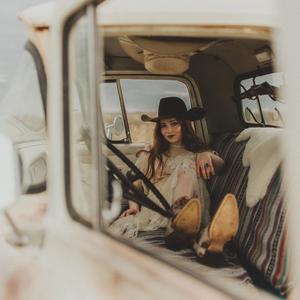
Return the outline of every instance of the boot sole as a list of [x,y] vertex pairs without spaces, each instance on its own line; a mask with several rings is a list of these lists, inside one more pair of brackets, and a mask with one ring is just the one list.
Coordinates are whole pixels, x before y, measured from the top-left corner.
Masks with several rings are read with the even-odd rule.
[[208,232],[210,242],[207,250],[211,252],[216,252],[218,253],[223,252],[224,245],[235,236],[238,230],[239,224],[239,211],[236,198],[233,194],[226,194],[213,218],[209,227]]
[[174,219],[172,223],[172,227],[176,230],[185,234],[190,235],[195,235],[199,232],[201,224],[201,205],[199,199],[195,198],[193,198],[183,207]]

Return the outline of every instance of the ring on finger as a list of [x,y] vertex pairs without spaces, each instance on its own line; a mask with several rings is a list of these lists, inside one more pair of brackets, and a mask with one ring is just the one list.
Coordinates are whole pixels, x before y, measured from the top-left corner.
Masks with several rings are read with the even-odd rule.
[[208,165],[210,164],[206,163],[202,166],[206,169],[210,166]]

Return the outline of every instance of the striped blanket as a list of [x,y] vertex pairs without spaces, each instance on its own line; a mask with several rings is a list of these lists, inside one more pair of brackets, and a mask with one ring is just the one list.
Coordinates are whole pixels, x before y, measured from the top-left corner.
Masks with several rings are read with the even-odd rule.
[[242,157],[246,142],[236,143],[234,134],[227,134],[219,137],[214,143],[213,148],[220,153],[221,157],[226,161],[225,173],[221,176],[214,177],[209,183],[209,187],[212,204],[212,213],[216,210],[217,206],[227,192],[235,194],[238,201],[240,212],[240,226],[235,241],[240,256],[253,268],[261,273],[270,284],[283,295],[287,293],[290,287],[288,275],[289,264],[287,254],[287,229],[286,210],[283,189],[281,182],[280,168],[278,168],[269,185],[264,198],[251,208],[247,206],[245,201],[247,182],[248,168],[243,167],[242,162]]
[[166,244],[164,235],[165,229],[159,229],[155,231],[140,232],[136,241],[140,246],[143,245],[151,251],[151,253],[159,253],[160,257],[165,258],[170,262],[174,261],[176,265],[181,267],[187,271],[191,271],[195,276],[199,275],[201,278],[205,277],[205,278],[214,282],[219,278],[223,280],[228,280],[229,284],[240,287],[255,290],[252,280],[247,271],[242,266],[237,255],[234,245],[229,243],[224,247],[224,251],[222,255],[214,254],[209,254],[203,258],[199,258],[191,248],[182,249],[178,251],[169,250]]

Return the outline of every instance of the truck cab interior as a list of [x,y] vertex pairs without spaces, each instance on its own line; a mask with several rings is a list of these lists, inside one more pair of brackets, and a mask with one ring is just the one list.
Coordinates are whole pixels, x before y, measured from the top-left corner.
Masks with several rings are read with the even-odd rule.
[[[280,166],[274,173],[263,198],[253,207],[246,205],[246,196],[249,168],[243,165],[243,153],[247,141],[236,143],[236,137],[246,128],[264,128],[269,127],[272,131],[284,126],[284,99],[280,98],[280,88],[283,84],[283,74],[274,69],[275,58],[270,40],[263,38],[225,38],[166,36],[119,36],[104,38],[105,50],[105,75],[100,87],[100,98],[105,127],[108,139],[131,160],[135,161],[137,151],[144,148],[146,144],[151,144],[153,125],[141,121],[140,117],[143,113],[155,115],[159,99],[168,96],[177,96],[183,98],[188,107],[202,107],[205,111],[205,118],[195,122],[194,127],[200,139],[219,153],[226,163],[224,175],[213,177],[208,183],[212,203],[211,215],[227,192],[236,195],[240,212],[240,224],[239,231],[223,260],[215,257],[202,261],[195,257],[194,251],[185,249],[175,254],[187,257],[199,267],[191,267],[198,274],[206,270],[207,274],[219,272],[248,284],[256,285],[277,295],[285,295],[288,289],[285,207],[284,194],[282,190]],[[142,235],[141,240],[167,249],[163,237],[163,230]],[[110,151],[108,156],[125,175],[129,167]]]
[[[242,286],[256,293],[260,288],[278,297],[287,297],[291,289],[287,239],[286,198],[282,181],[279,137],[285,124],[285,100],[281,95],[280,89],[284,83],[284,74],[276,69],[277,58],[274,53],[271,28],[259,26],[184,26],[180,24],[167,27],[156,25],[143,28],[100,25],[97,37],[97,61],[90,60],[90,24],[85,10],[70,18],[65,35],[64,94],[67,100],[63,104],[64,136],[66,205],[71,218],[87,227],[93,227],[92,220],[96,210],[100,208],[99,219],[101,233],[151,256],[205,282],[218,282],[231,286]],[[192,123],[198,137],[205,145],[218,152],[225,162],[224,173],[207,181],[211,202],[210,212],[212,216],[226,193],[233,193],[237,198],[240,216],[240,223],[237,235],[226,246],[222,255],[213,255],[202,259],[196,256],[191,247],[175,251],[168,248],[165,241],[163,228],[149,232],[142,232],[136,239],[130,240],[109,233],[109,226],[128,205],[128,199],[149,207],[153,206],[144,195],[132,195],[131,174],[142,176],[135,169],[136,153],[152,143],[154,124],[141,121],[141,114],[156,116],[159,100],[164,97],[181,97],[188,108],[199,107],[206,113],[202,119]],[[91,100],[91,74],[89,67],[94,64],[97,71],[97,104]],[[105,199],[96,199],[92,188],[94,172],[98,172],[99,186],[104,187]],[[249,145],[249,137],[241,138],[240,133],[250,129],[255,143]],[[98,161],[97,151],[104,153],[105,161]],[[45,180],[45,160],[43,155],[41,171]],[[249,199],[249,190],[258,196]],[[244,156],[246,152],[251,156],[248,163]],[[41,109],[44,119],[46,113],[43,105]],[[93,127],[96,122],[99,128]]]

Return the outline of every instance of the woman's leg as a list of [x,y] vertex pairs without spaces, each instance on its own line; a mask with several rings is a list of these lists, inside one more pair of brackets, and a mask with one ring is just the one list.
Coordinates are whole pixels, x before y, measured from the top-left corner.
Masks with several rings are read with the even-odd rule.
[[202,210],[200,201],[195,195],[195,176],[192,172],[184,170],[178,170],[176,184],[173,190],[172,207],[175,217],[171,220],[170,225],[172,228],[182,233],[184,233],[190,237],[195,236],[199,232],[201,224],[201,220]]
[[222,252],[225,244],[227,242],[235,236],[238,230],[239,222],[239,211],[236,198],[233,194],[226,194],[219,206],[216,212],[209,225],[205,229],[201,231],[200,236],[198,241],[196,241],[193,247],[198,256],[205,256],[206,251],[215,252],[219,253]]
[[195,197],[195,175],[191,172],[182,169],[178,171],[177,180],[176,186],[174,187],[173,196],[173,202],[181,198],[192,199],[190,198]]

